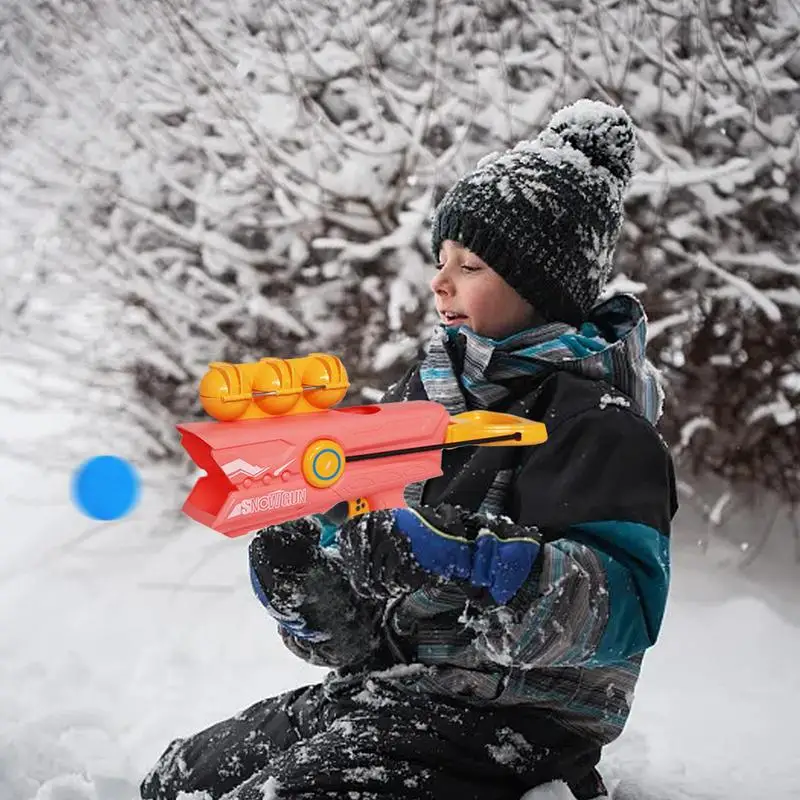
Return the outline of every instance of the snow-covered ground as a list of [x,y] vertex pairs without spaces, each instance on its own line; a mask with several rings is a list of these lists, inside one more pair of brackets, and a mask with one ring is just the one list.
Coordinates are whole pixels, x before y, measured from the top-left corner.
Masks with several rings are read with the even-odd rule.
[[[188,520],[170,518],[171,491],[148,475],[141,505],[129,519],[116,523],[94,523],[79,515],[69,500],[69,474],[48,469],[45,449],[27,465],[0,456],[0,798],[4,800],[134,800],[138,782],[170,740],[228,716],[261,697],[319,678],[322,672],[299,661],[282,648],[271,621],[251,595],[246,573],[246,539],[228,540]],[[600,764],[618,800],[789,800],[800,797],[800,670],[800,594],[796,569],[766,552],[758,569],[766,576],[755,582],[698,554],[684,524],[677,543],[674,587],[662,639],[647,658],[629,727]],[[0,439],[25,440],[25,428],[6,419],[0,427]],[[540,799],[566,797],[556,786],[530,794]]]

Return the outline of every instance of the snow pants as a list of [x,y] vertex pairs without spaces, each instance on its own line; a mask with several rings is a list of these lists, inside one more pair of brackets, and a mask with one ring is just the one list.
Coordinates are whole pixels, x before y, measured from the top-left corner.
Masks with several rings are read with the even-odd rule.
[[143,800],[176,800],[182,791],[196,800],[345,800],[519,800],[526,790],[557,779],[566,781],[578,800],[587,800],[606,795],[601,778],[594,768],[600,756],[600,747],[555,724],[551,718],[535,709],[483,708],[452,703],[439,698],[411,696],[396,689],[373,692],[368,688],[330,697],[321,685],[304,687],[258,702],[237,715],[188,738],[172,742],[140,786]]

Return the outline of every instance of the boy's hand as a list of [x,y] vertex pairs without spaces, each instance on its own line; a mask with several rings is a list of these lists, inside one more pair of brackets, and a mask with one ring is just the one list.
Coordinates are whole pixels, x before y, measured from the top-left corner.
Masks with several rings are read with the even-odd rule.
[[250,575],[254,590],[261,603],[285,631],[298,638],[310,641],[321,641],[329,637],[325,634],[311,629],[299,610],[306,599],[307,575],[322,558],[318,545],[320,526],[308,517],[263,529],[256,534],[249,547]]
[[396,526],[396,510],[378,510],[351,519],[339,530],[339,550],[344,570],[354,591],[360,596],[382,599],[409,593],[427,584],[436,583],[436,578],[420,567],[413,554],[408,538],[402,534]]
[[362,595],[388,597],[413,591],[424,586],[456,581],[466,588],[486,588],[497,603],[506,603],[511,599],[528,576],[538,553],[540,542],[537,530],[517,525],[507,518],[491,518],[446,505],[434,508],[424,506],[416,510],[408,508],[372,512],[349,521],[340,531],[340,550],[347,574],[355,591]]

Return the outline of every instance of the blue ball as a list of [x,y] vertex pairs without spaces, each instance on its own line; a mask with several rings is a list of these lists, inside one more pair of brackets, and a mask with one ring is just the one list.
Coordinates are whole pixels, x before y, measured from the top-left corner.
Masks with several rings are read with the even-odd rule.
[[82,512],[93,519],[107,521],[119,519],[129,513],[138,502],[140,491],[140,479],[135,468],[124,459],[110,455],[104,455],[91,458],[81,464],[74,474],[72,481],[72,499]]

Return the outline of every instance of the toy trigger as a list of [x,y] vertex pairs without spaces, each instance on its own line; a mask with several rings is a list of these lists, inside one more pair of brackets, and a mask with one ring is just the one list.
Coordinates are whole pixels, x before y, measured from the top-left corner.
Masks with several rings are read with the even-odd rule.
[[368,500],[365,498],[356,498],[356,499],[348,501],[348,519],[370,512],[370,506]]

